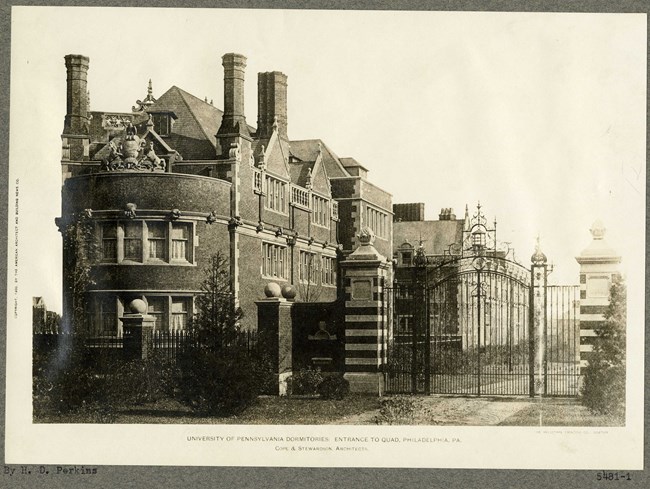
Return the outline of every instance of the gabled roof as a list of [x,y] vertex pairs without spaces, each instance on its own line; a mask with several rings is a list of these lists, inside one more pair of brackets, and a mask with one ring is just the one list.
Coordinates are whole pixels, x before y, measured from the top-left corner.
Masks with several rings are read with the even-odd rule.
[[302,161],[291,159],[289,162],[291,181],[295,184],[305,188],[309,182],[313,190],[318,193],[325,195],[331,195],[331,189],[327,172],[323,162],[324,152],[319,150],[314,161]]
[[306,187],[307,180],[310,170],[313,172],[315,161],[291,161],[289,165],[290,171],[291,182],[302,187]]
[[319,151],[322,151],[322,160],[327,174],[329,178],[344,177],[349,177],[350,175],[345,169],[337,155],[319,139],[290,141],[290,146],[292,155],[302,161],[316,161]]
[[449,245],[457,243],[462,243],[463,235],[464,219],[458,220],[414,221],[397,221],[393,222],[393,241],[394,249],[398,249],[403,244],[407,242],[415,247],[419,246],[420,239],[421,240],[426,254],[430,256],[435,255],[442,255],[449,250]]
[[177,117],[173,124],[171,134],[165,137],[171,147],[177,151],[187,160],[193,160],[212,159],[216,158],[216,134],[221,123],[223,112],[210,104],[173,85],[168,91],[158,98],[154,104],[147,108],[147,112],[157,112],[166,111],[173,112]]
[[328,176],[323,162],[323,154],[321,150],[314,164],[311,177],[312,189],[317,192],[327,195],[331,195],[331,189]]
[[259,166],[260,160],[260,156],[263,152],[267,171],[281,177],[291,179],[291,170],[288,164],[289,156],[290,152],[286,141],[279,137],[277,130],[275,128],[270,137],[253,141],[252,146],[253,153],[255,156],[255,166]]

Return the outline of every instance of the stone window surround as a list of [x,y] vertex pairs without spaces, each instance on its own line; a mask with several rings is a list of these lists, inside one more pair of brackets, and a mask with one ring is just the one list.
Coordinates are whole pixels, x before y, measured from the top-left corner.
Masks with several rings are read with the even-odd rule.
[[[263,191],[264,206],[265,210],[272,211],[284,215],[288,215],[289,201],[289,196],[287,195],[288,183],[277,177],[266,172],[267,173],[262,173],[263,183],[262,181],[264,192]],[[273,193],[269,188],[269,184],[273,185],[277,184],[277,188],[273,188]],[[275,192],[279,189],[280,193]]]
[[363,221],[362,226],[371,228],[377,238],[383,239],[387,239],[390,225],[389,220],[388,222],[389,215],[379,208],[365,201],[365,208],[363,214]]
[[[195,313],[193,295],[180,292],[109,292],[102,291],[94,294],[90,301],[90,310],[87,316],[87,320],[94,321],[97,327],[89,328],[89,333],[112,336],[114,332],[117,336],[121,336],[121,323],[119,319],[126,311],[127,302],[136,298],[142,299],[147,305],[147,313],[156,316],[156,313],[152,314],[149,309],[150,299],[162,299],[163,309],[159,312],[164,327],[160,330],[169,331],[169,325],[174,323],[174,310],[173,304],[182,303],[186,306],[184,307],[185,326],[189,318]],[[106,329],[103,317],[113,315],[114,327],[110,330]]]
[[[338,265],[336,256],[327,255],[322,253],[317,253],[316,251],[309,249],[298,248],[298,282],[302,284],[307,284],[307,280],[303,279],[303,271],[304,265],[303,260],[303,256],[312,256],[312,279],[308,282],[313,285],[317,285],[325,287],[336,287],[337,275],[338,270],[337,269]],[[332,283],[327,283],[323,280],[324,268],[324,263],[326,259],[332,260],[332,268],[331,272],[332,278]]]
[[324,286],[336,286],[337,278],[337,261],[335,257],[325,256],[327,255],[321,255],[321,284]]
[[[262,241],[261,246],[261,261],[260,272],[262,276],[267,279],[280,280],[284,281],[288,280],[290,264],[289,263],[289,251],[287,246],[283,246],[277,243]],[[276,263],[271,263],[271,268],[275,267],[276,270],[280,270],[281,275],[275,275],[268,273],[266,262],[267,264],[267,252],[271,250],[271,261]],[[275,249],[275,255],[273,254]]]
[[[172,221],[163,216],[153,217],[147,217],[128,219],[104,219],[96,221],[100,257],[97,265],[160,265],[183,266],[196,266],[194,248],[198,243],[195,221],[189,220],[176,220]],[[165,257],[162,259],[149,257],[149,237],[147,223],[162,223],[166,225],[164,240],[165,240],[164,251]],[[124,258],[124,246],[125,236],[124,231],[126,223],[139,223],[141,233],[138,238],[140,242],[140,260],[135,260]],[[179,229],[185,226],[188,230],[186,242],[186,259],[171,259],[171,254],[173,247],[173,229]],[[104,224],[114,223],[116,232],[115,237],[107,238],[115,241],[117,258],[105,260],[103,256]]]
[[[320,281],[320,265],[317,253],[309,250],[300,249],[298,255],[298,278],[300,283],[306,284],[309,283],[318,285]],[[307,267],[310,269],[307,278],[303,278]],[[307,264],[307,257],[311,257],[311,260]]]
[[[312,223],[317,226],[325,228],[329,228],[329,223],[331,219],[330,200],[326,197],[313,193],[312,193],[311,197],[311,201]],[[321,203],[319,204],[322,205],[320,214],[319,211],[317,203]]]

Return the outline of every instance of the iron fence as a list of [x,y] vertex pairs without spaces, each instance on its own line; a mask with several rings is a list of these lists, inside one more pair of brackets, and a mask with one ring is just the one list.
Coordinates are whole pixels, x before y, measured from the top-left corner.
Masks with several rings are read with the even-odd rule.
[[[57,352],[63,356],[77,347],[91,362],[100,364],[109,358],[117,359],[121,358],[124,342],[123,336],[114,335],[91,336],[69,332],[54,332],[50,333],[33,333],[33,350],[35,364],[40,358],[48,357]],[[150,345],[155,356],[171,361],[175,361],[181,353],[192,347],[199,347],[206,344],[195,331],[187,330],[157,330],[152,332],[150,339]],[[237,346],[251,352],[257,348],[258,342],[258,336],[256,331],[245,330],[238,333],[232,338],[227,346]]]

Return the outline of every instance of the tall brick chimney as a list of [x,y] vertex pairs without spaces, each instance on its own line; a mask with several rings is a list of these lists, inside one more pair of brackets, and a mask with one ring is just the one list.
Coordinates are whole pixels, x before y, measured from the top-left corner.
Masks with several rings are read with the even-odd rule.
[[81,55],[70,54],[65,56],[65,62],[67,73],[67,109],[64,124],[64,134],[77,135],[84,135],[88,134],[89,128],[87,77],[89,65],[89,58]]
[[280,72],[275,71],[273,72],[258,73],[258,107],[257,136],[261,138],[266,138],[270,136],[272,132],[274,123],[277,121],[279,136],[288,141],[287,128],[287,76]]
[[[240,54],[232,53],[227,53],[222,58],[222,64],[224,68],[224,113],[222,118],[221,125],[217,133],[217,138],[222,138],[228,136],[242,136],[250,139],[250,135],[245,117],[244,106],[244,79],[246,63],[246,57]],[[230,146],[222,144],[222,147],[226,152]]]

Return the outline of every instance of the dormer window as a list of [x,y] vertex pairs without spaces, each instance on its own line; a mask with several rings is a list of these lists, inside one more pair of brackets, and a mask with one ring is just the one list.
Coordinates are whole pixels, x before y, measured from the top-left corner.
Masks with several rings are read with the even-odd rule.
[[171,134],[173,121],[177,117],[171,112],[152,112],[151,114],[152,118],[154,131],[161,136],[168,136]]

